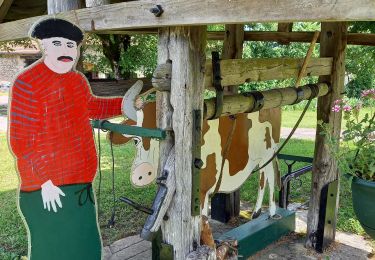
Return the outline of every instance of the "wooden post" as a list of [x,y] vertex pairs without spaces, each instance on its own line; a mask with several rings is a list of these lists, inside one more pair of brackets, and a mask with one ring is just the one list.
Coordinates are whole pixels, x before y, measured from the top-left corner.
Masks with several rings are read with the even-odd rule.
[[110,0],[86,0],[85,3],[86,3],[86,7],[92,7],[105,5],[110,4]]
[[[229,221],[232,217],[238,216],[240,212],[240,190],[227,194],[221,193],[216,194],[211,200],[211,218],[225,223]],[[243,53],[244,31],[244,24],[232,24],[230,25],[225,25],[225,32],[223,46],[222,55],[221,59],[241,59]],[[238,86],[229,86],[225,88],[225,95],[236,94],[238,93]]]
[[200,216],[193,217],[191,206],[192,188],[193,152],[192,144],[193,136],[193,110],[200,109],[202,114],[203,106],[203,84],[205,61],[206,27],[202,26],[197,27],[176,27],[164,28],[159,31],[158,56],[158,63],[164,63],[169,60],[172,62],[172,69],[171,90],[170,94],[163,92],[157,94],[157,107],[158,127],[168,130],[172,130],[170,136],[164,141],[160,141],[160,166],[164,165],[172,146],[174,145],[175,157],[175,166],[174,173],[176,177],[176,193],[167,212],[169,219],[162,224],[162,241],[173,246],[174,259],[185,259],[189,252],[193,251],[200,241]]
[[[293,23],[278,23],[278,30],[276,31],[281,32],[291,32],[293,27]],[[290,42],[286,40],[279,40],[278,43],[284,45],[288,45]]]
[[[316,134],[315,149],[313,167],[312,189],[311,193],[308,216],[307,235],[306,246],[318,249],[322,247],[335,239],[335,233],[337,217],[338,197],[338,184],[333,192],[329,192],[331,197],[337,196],[336,201],[327,207],[327,200],[323,201],[321,197],[323,189],[327,189],[327,185],[339,179],[339,175],[336,162],[330,153],[327,146],[325,137],[320,135],[321,129],[318,124]],[[317,119],[327,123],[332,129],[332,135],[339,138],[341,125],[341,112],[337,113],[331,110],[335,100],[341,98],[344,87],[345,65],[345,53],[347,42],[347,24],[345,22],[335,23],[322,23],[321,28],[321,37],[320,52],[321,57],[333,57],[333,68],[331,76],[320,76],[319,82],[331,82],[331,93],[318,99]],[[327,215],[330,211],[330,216]]]
[[77,0],[67,0],[63,1],[57,0],[48,0],[47,5],[48,10],[48,14],[54,14],[66,11],[73,10],[81,8],[81,1]]

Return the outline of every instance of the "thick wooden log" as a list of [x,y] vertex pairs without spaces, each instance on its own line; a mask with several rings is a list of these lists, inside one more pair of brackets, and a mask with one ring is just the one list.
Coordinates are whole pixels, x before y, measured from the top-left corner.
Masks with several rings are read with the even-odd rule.
[[[239,0],[235,1],[219,0],[215,1],[205,0],[161,0],[157,2],[165,11],[159,18],[149,12],[157,3],[153,0],[139,0],[77,10],[63,13],[59,15],[77,24],[86,31],[93,32],[97,31],[139,28],[152,28],[174,26],[187,26],[207,24],[242,24],[254,22],[282,22],[305,21],[375,21],[375,2],[371,0],[359,0],[355,1],[341,0],[316,0],[302,1],[298,0],[280,1],[269,0],[257,1]],[[42,17],[34,17],[0,25],[0,41],[13,40],[27,37],[31,25]]]
[[[326,210],[325,206],[321,206],[321,192],[324,186],[338,179],[339,177],[337,163],[332,156],[327,145],[327,141],[325,137],[319,134],[322,130],[318,124],[316,134],[315,149],[313,167],[312,187],[310,201],[309,205],[306,246],[317,249],[317,245],[324,232],[324,239],[323,243],[327,244],[335,239],[335,233],[337,217],[338,195],[335,209],[329,209],[335,211],[333,218],[329,220],[329,224],[325,224],[325,214]],[[333,57],[333,65],[334,69],[330,76],[319,77],[319,82],[330,82],[331,86],[331,91],[329,95],[323,96],[318,99],[317,119],[327,123],[332,130],[331,135],[337,138],[340,136],[341,122],[341,112],[332,112],[332,108],[335,100],[341,98],[344,89],[345,73],[345,57],[347,34],[347,23],[322,23],[320,53],[321,57]],[[322,232],[322,224],[324,228]]]
[[[203,110],[203,78],[205,59],[205,43],[206,27],[172,27],[160,30],[158,51],[159,50],[158,60],[164,63],[168,60],[172,60],[172,73],[170,99],[170,106],[167,101],[168,94],[164,93],[158,95],[158,106],[163,105],[159,108],[158,115],[158,121],[159,125],[168,122],[172,124],[173,135],[170,139],[160,143],[160,164],[164,163],[166,154],[167,147],[174,143],[175,157],[176,192],[167,213],[169,220],[162,223],[163,242],[173,245],[174,253],[174,259],[186,259],[187,255],[193,250],[194,243],[199,245],[200,237],[200,216],[193,217],[191,208],[192,186],[193,162],[193,131],[193,110]],[[173,110],[171,123],[169,119],[169,116]]]
[[[296,88],[293,87],[274,89],[264,91],[260,91],[264,98],[263,101],[263,109],[274,108],[293,104],[297,98],[297,92]],[[257,110],[254,109],[255,99],[253,95],[233,95],[231,96],[225,96],[224,98],[222,115],[229,115],[248,112],[249,113]],[[303,100],[306,100],[315,95],[313,94],[311,87],[312,85],[316,86],[318,91],[315,96],[325,96],[330,91],[330,87],[325,83],[321,83],[309,85],[301,86],[298,88],[303,89]],[[208,119],[215,115],[215,99],[214,99],[205,100],[204,105],[205,111],[204,118]]]
[[[260,58],[258,59],[241,59],[221,60],[220,62],[222,82],[221,80],[222,86],[240,85],[246,82],[255,81],[259,81],[290,78],[297,77],[304,59],[283,58]],[[301,76],[311,76],[330,75],[332,68],[332,58],[311,58],[307,65],[305,73]],[[212,89],[212,67],[211,60],[207,60],[205,68],[204,87],[208,89]],[[157,75],[172,75],[168,66],[163,65],[158,66],[154,74]],[[153,81],[158,82],[153,86],[157,88],[161,85],[163,85],[163,89],[168,89],[168,82],[171,80],[167,77],[165,77],[166,83],[160,83],[164,78],[160,76]]]

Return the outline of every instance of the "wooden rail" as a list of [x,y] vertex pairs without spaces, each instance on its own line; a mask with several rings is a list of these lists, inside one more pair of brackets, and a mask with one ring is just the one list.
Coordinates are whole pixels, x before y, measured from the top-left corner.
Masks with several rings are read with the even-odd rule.
[[[292,105],[297,98],[297,89],[293,87],[287,87],[289,88],[270,89],[272,90],[260,91],[264,98],[263,101],[263,109],[275,108],[287,105]],[[253,96],[250,91],[247,95],[238,95],[224,96],[223,108],[222,115],[232,115],[240,113],[248,113],[256,111],[255,106],[255,96]],[[313,88],[315,88],[317,97],[324,96],[328,94],[330,90],[330,86],[325,83],[321,83],[317,84],[312,84],[299,87],[299,88],[303,89],[303,100],[307,100],[314,96]],[[204,101],[204,118],[212,118],[215,113],[215,98]]]
[[[246,82],[293,78],[297,77],[303,63],[303,59],[285,58],[260,58],[258,59],[235,59],[221,60],[220,65],[221,68],[222,86],[240,85]],[[313,76],[330,75],[332,70],[332,58],[311,58],[303,75],[303,77],[308,76]],[[171,77],[171,65],[167,66],[162,64],[155,70],[152,81],[154,87],[159,90],[171,89],[169,88]],[[206,62],[204,85],[205,89],[212,89],[212,68],[211,59]]]
[[[155,6],[156,2],[152,0],[139,0],[76,10],[60,13],[53,16],[67,18],[88,32],[93,32],[111,30],[166,27],[177,25],[181,26],[211,24],[241,24],[253,22],[282,22],[305,21],[375,21],[375,2],[371,0],[359,0],[355,1],[341,0],[316,0],[302,1],[298,0],[280,1],[269,0],[257,1],[239,0],[235,1],[219,0],[215,1],[203,0],[160,0],[156,3],[162,6],[164,13],[159,17],[154,16],[149,10]],[[27,37],[31,26],[38,20],[48,16],[41,16],[0,24],[0,41],[13,40]]]

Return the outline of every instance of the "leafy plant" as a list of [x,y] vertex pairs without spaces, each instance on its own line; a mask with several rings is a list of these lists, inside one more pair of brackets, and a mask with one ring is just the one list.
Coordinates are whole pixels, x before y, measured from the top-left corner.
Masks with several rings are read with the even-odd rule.
[[375,112],[373,108],[369,112],[365,114],[363,118],[359,119],[359,114],[364,102],[370,103],[375,101],[375,89],[362,91],[361,97],[356,104],[353,100],[343,99],[336,100],[334,105],[331,110],[336,113],[341,111],[345,114],[343,116],[346,121],[346,130],[342,132],[342,135],[339,139],[333,136],[331,127],[325,123],[319,122],[323,130],[321,134],[326,136],[330,150],[335,159],[337,160],[338,166],[342,173],[348,174],[352,176],[371,181],[375,181]]

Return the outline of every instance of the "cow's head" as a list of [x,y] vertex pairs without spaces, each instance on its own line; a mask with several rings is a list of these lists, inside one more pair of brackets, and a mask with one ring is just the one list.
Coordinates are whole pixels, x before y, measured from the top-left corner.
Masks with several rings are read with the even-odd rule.
[[[149,138],[145,138],[134,135],[124,135],[112,132],[107,135],[107,137],[113,144],[118,145],[125,144],[132,140],[136,147],[136,152],[134,160],[133,160],[130,179],[132,184],[137,187],[142,187],[153,183],[156,178],[158,163],[158,142]],[[121,124],[150,128],[156,128],[156,109],[155,102],[146,104],[143,109],[139,110],[134,108],[134,102],[136,97],[141,91],[142,85],[137,82],[131,89],[129,89],[124,98],[123,105],[123,111],[127,119],[121,122]]]

